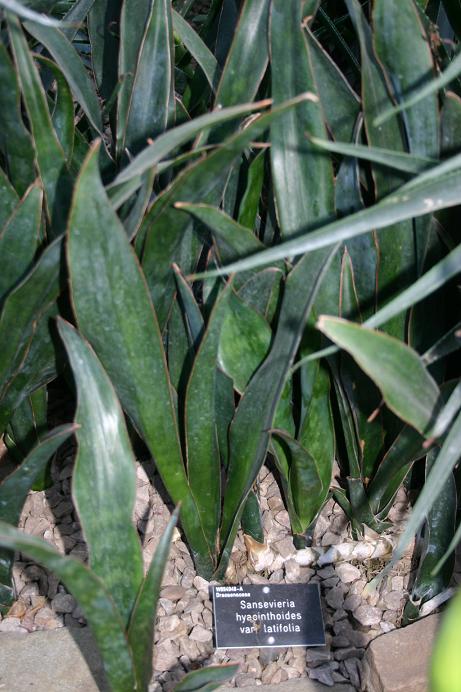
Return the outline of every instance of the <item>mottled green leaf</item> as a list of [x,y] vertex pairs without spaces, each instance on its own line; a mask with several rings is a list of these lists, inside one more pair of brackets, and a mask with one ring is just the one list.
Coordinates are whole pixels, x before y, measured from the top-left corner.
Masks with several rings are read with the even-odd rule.
[[18,76],[12,65],[5,45],[1,42],[0,47],[0,101],[2,105],[3,118],[2,127],[0,131],[0,144],[1,150],[6,160],[6,170],[18,194],[23,195],[28,187],[33,181],[35,177],[34,162],[34,154],[29,132],[24,125],[22,117]]
[[37,166],[43,183],[48,214],[53,223],[54,237],[64,231],[69,202],[69,177],[63,150],[57,138],[52,122],[47,103],[38,72],[33,60],[20,24],[16,18],[9,18],[8,23],[9,32],[23,97],[29,118],[33,139]]
[[0,306],[6,296],[29,269],[38,246],[43,194],[40,185],[31,186],[8,220],[0,230],[0,254],[2,258],[3,266],[0,276]]
[[307,132],[326,139],[326,133],[309,57],[309,50],[301,26],[301,3],[292,5],[282,0],[273,0],[271,8],[271,67],[272,95],[276,104],[307,91],[312,97],[295,110],[289,111],[271,125],[271,157],[272,175],[282,236],[288,237],[324,223],[331,217],[334,211],[333,188],[333,172],[328,156],[318,152],[305,137]]
[[[59,279],[62,247],[62,239],[58,239],[47,248],[31,271],[11,293],[6,298],[0,318],[0,402],[5,396],[6,392],[20,369],[24,364],[24,360],[41,318],[44,317],[55,301],[60,291],[60,283]],[[4,430],[12,411],[8,406],[5,410],[2,402],[0,409],[0,431]]]
[[183,463],[175,410],[162,340],[156,317],[143,276],[124,229],[112,208],[100,180],[97,161],[98,146],[91,151],[77,181],[69,223],[68,259],[73,306],[81,332],[89,340],[114,384],[122,404],[150,449],[163,481],[174,502],[182,501],[182,522],[195,555],[206,553],[206,547],[188,485]]
[[122,411],[111,382],[91,348],[70,324],[60,320],[58,324],[59,332],[67,351],[77,388],[77,406],[75,421],[79,428],[76,434],[78,447],[72,481],[72,494],[89,552],[89,563],[92,570],[101,578],[112,597],[123,621],[127,625],[143,575],[141,546],[137,532],[132,522],[136,493],[136,479],[135,460]]
[[166,129],[168,119],[170,103],[174,92],[173,71],[174,61],[171,4],[168,0],[155,0],[151,5],[150,12],[138,55],[130,100],[130,107],[127,115],[125,145],[131,152],[136,153],[146,145],[148,139],[156,137]]

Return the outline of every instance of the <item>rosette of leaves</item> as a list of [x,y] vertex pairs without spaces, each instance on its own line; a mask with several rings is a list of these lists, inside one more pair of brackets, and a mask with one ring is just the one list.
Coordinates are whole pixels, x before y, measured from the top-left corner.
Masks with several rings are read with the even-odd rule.
[[[152,675],[152,661],[155,614],[162,578],[177,517],[176,511],[159,543],[150,565],[144,570],[141,543],[132,519],[136,494],[136,476],[135,461],[123,413],[110,380],[88,343],[84,341],[70,324],[60,319],[59,332],[65,346],[75,379],[78,395],[75,425],[56,431],[42,442],[3,484],[0,493],[0,505],[6,517],[15,520],[16,494],[24,495],[34,475],[42,468],[49,455],[66,436],[75,431],[78,446],[72,483],[72,497],[88,548],[89,564],[85,565],[80,560],[61,554],[45,540],[28,536],[4,521],[0,521],[0,545],[4,549],[19,551],[55,574],[76,598],[91,630],[100,653],[108,685],[115,692],[147,691]],[[195,671],[180,682],[177,689],[184,690],[212,689],[235,673],[237,666],[224,666]]]

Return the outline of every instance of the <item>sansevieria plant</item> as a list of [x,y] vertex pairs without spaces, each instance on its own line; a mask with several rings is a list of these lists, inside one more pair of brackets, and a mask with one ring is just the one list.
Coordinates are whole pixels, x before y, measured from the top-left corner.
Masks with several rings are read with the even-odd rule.
[[[223,578],[238,527],[262,541],[254,482],[268,454],[275,464],[298,546],[305,544],[330,490],[333,461],[337,458],[342,474],[335,494],[359,534],[365,525],[383,531],[397,490],[405,482],[422,489],[403,540],[414,534],[426,519],[420,576],[411,601],[416,610],[446,584],[449,564],[433,586],[433,544],[441,558],[454,543],[456,499],[452,476],[458,460],[459,371],[451,355],[459,348],[459,326],[453,282],[461,267],[455,214],[460,201],[460,59],[438,35],[434,21],[446,11],[454,40],[459,13],[451,2],[417,0],[330,1],[214,0],[198,15],[195,3],[148,0],[139,3],[83,0],[50,7],[47,14],[3,0],[0,96],[6,124],[0,136],[1,246],[12,260],[1,299],[0,422],[19,454],[42,471],[25,473],[16,505],[0,516],[14,524],[28,488],[42,476],[45,457],[69,427],[41,440],[36,451],[23,446],[32,407],[43,412],[47,385],[65,363],[53,318],[59,313],[76,326],[59,325],[79,390],[80,371],[71,343],[84,350],[146,445],[174,505],[180,504],[180,524],[200,575]],[[104,537],[88,535],[91,569],[99,576],[105,553],[123,530],[132,564],[131,587],[115,604],[122,617],[121,633],[128,631],[141,585],[139,547],[129,517],[123,513]],[[82,516],[96,497],[76,464],[73,493]],[[119,510],[116,489],[100,500],[109,518]],[[77,417],[80,455],[92,436]],[[5,528],[4,547],[19,547],[14,529]],[[106,400],[91,414],[104,425]],[[90,369],[85,375],[88,391],[98,378]],[[100,481],[94,460],[87,474]]]

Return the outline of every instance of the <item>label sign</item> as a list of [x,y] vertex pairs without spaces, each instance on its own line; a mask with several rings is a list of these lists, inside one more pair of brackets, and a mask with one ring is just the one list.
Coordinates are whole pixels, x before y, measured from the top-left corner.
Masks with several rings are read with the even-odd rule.
[[290,646],[325,646],[325,636],[318,584],[268,584],[261,585],[212,586],[212,593],[215,635],[215,648],[285,647]]

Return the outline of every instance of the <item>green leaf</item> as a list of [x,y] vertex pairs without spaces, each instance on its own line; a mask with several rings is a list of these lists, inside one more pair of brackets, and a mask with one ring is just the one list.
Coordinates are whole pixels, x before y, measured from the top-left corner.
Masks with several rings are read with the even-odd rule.
[[124,147],[134,80],[136,72],[138,57],[146,28],[146,24],[152,9],[153,4],[152,0],[137,0],[121,4],[120,23],[120,44],[118,60],[119,89],[117,99],[117,129],[116,134],[117,156],[121,155]]
[[286,257],[298,255],[356,237],[374,229],[378,230],[390,227],[397,222],[459,204],[459,190],[461,157],[456,156],[422,174],[373,206],[324,226],[319,230],[301,235],[297,238],[283,243],[217,269],[204,273],[196,273],[190,278],[194,280],[219,276],[231,273],[245,271],[269,264]]
[[132,650],[134,663],[141,690],[147,689],[152,677],[152,654],[154,633],[155,615],[162,581],[178,516],[178,510],[176,510],[170,520],[157,546],[148,571],[141,584],[130,620],[128,631],[128,640]]
[[416,174],[425,170],[438,163],[436,159],[375,147],[371,147],[357,144],[348,144],[344,142],[334,142],[327,140],[323,140],[316,137],[310,137],[310,141],[316,146],[320,148],[328,151],[366,160],[386,166],[403,172]]
[[398,113],[414,106],[427,97],[449,85],[461,72],[461,53],[458,53],[449,63],[447,68],[438,76],[420,88],[410,97],[405,99],[397,106],[385,109],[380,115],[376,117],[374,123],[376,127],[380,126]]
[[252,376],[268,354],[272,339],[272,332],[266,320],[252,308],[244,303],[238,296],[233,295],[229,304],[229,309],[223,324],[219,349],[219,363],[224,372],[233,380],[234,387],[239,393],[243,392]]
[[[238,23],[234,31],[232,43],[229,50],[216,93],[215,106],[226,107],[252,100],[256,94],[267,67],[268,59],[268,44],[269,0],[245,0],[242,6]],[[213,134],[212,141],[221,140],[236,128],[230,123],[218,130],[219,135]]]
[[58,27],[62,25],[61,21],[48,16],[42,13],[36,12],[28,7],[25,6],[16,0],[0,0],[0,6],[9,12],[23,19],[33,20],[43,26],[50,27]]
[[4,44],[0,42],[0,101],[2,105],[3,121],[0,131],[0,144],[1,150],[6,160],[6,169],[14,187],[19,195],[23,195],[35,178],[34,155],[30,134],[24,125],[21,112],[21,105],[18,76],[11,63],[9,55]]
[[362,327],[342,319],[324,316],[320,316],[317,326],[321,331],[338,345],[352,355],[358,364],[379,388],[388,407],[403,420],[411,425],[422,434],[427,433],[437,410],[439,391],[437,385],[425,368],[418,355],[410,347],[396,339],[385,334]]
[[271,125],[271,157],[272,175],[282,236],[288,237],[327,221],[334,214],[333,185],[333,171],[328,157],[317,152],[306,139],[306,131],[326,139],[326,132],[310,64],[309,51],[301,26],[301,4],[292,5],[284,0],[273,0],[271,8],[271,65],[272,95],[276,104],[304,92],[310,93],[310,99],[295,110],[289,111]]
[[173,9],[173,28],[175,33],[190,53],[202,70],[211,88],[215,91],[220,75],[220,70],[218,62],[213,54],[202,40],[199,35],[181,15]]
[[259,543],[264,543],[264,534],[262,526],[261,514],[259,502],[257,495],[253,490],[250,490],[244,505],[241,520],[241,525],[243,533],[250,536]]
[[[380,128],[374,126],[374,118],[390,100],[384,73],[374,53],[370,28],[365,19],[359,0],[346,0],[346,4],[359,40],[361,55],[362,97],[365,126],[368,142],[372,146],[397,151],[404,151],[404,144],[399,122],[395,117]],[[401,289],[407,287],[416,278],[415,255],[415,246],[410,221],[390,227],[385,235],[380,235],[377,240],[380,254],[377,277],[377,297],[380,304]],[[372,170],[376,199],[380,199],[398,188],[405,178],[397,173],[392,174],[378,166],[373,166]],[[405,315],[395,317],[386,327],[386,331],[399,338],[405,338]]]
[[436,640],[432,658],[431,681],[431,689],[435,692],[452,692],[460,688],[461,684],[461,659],[459,655],[459,651],[461,646],[461,632],[459,626],[461,615],[461,591],[452,601],[447,610],[442,617],[442,623]]
[[109,378],[92,350],[71,325],[60,319],[58,323],[59,332],[66,348],[74,376],[78,394],[75,421],[81,430],[76,433],[78,448],[72,482],[72,494],[89,552],[89,563],[91,568],[103,581],[107,590],[111,594],[123,621],[127,625],[143,575],[141,544],[132,520],[136,495],[136,479],[135,460],[122,411]]
[[91,628],[103,661],[105,672],[113,692],[123,692],[136,689],[136,685],[131,656],[120,617],[109,594],[100,579],[83,564],[74,558],[62,555],[52,546],[44,540],[28,536],[4,522],[0,522],[0,545],[7,549],[19,551],[36,561],[59,578],[77,600],[80,607]]
[[24,25],[27,31],[40,43],[46,48],[53,57],[67,80],[75,99],[82,108],[89,121],[98,133],[102,134],[102,122],[99,101],[92,82],[79,55],[73,45],[59,29],[45,26],[32,22],[26,22]]
[[72,300],[80,331],[91,343],[113,383],[124,408],[148,446],[167,490],[175,503],[182,501],[182,522],[192,549],[197,555],[207,553],[207,548],[188,486],[181,450],[175,410],[160,330],[141,270],[123,227],[111,206],[100,180],[98,168],[98,145],[91,150],[77,180],[69,223],[67,251]]
[[211,313],[191,370],[186,391],[184,420],[187,450],[187,471],[191,490],[195,498],[198,510],[201,516],[201,522],[210,547],[217,543],[221,506],[221,481],[220,472],[221,468],[218,445],[216,423],[217,357],[223,323],[228,312],[228,305],[232,288],[229,283],[218,297]]
[[[421,606],[427,601],[433,598],[447,588],[452,576],[454,564],[454,556],[449,560],[444,562],[443,568],[434,575],[433,571],[447,550],[455,532],[457,504],[457,494],[455,480],[452,472],[445,483],[437,497],[434,499],[426,517],[423,533],[421,550],[418,567],[408,603],[404,612],[404,620],[408,612],[410,620],[418,616]],[[428,454],[426,460],[426,478],[436,458],[438,450],[433,448]]]
[[305,96],[301,95],[275,108],[254,120],[245,128],[227,140],[224,146],[220,147],[204,159],[190,166],[177,177],[174,182],[163,194],[158,197],[145,219],[142,230],[145,235],[145,241],[142,258],[142,264],[159,319],[160,325],[164,326],[174,293],[174,279],[171,269],[172,263],[177,262],[185,273],[189,273],[195,266],[200,254],[200,247],[193,231],[193,220],[174,206],[179,202],[201,202],[219,204],[230,168],[247,146],[267,129],[273,121],[289,108],[299,106],[305,100]]
[[51,71],[56,82],[56,93],[54,107],[52,113],[52,122],[57,136],[65,155],[67,161],[70,162],[72,158],[74,143],[74,105],[71,91],[63,74],[54,61],[40,55],[39,60],[47,69]]
[[8,21],[9,33],[19,77],[21,89],[29,119],[33,137],[36,161],[44,187],[46,203],[49,217],[53,220],[54,237],[63,231],[67,215],[69,200],[69,176],[66,166],[64,153],[55,133],[49,112],[46,97],[42,87],[39,75],[18,20],[11,17]]
[[141,152],[122,170],[111,184],[108,189],[137,178],[139,187],[142,182],[140,176],[145,172],[156,165],[170,153],[196,136],[201,132],[221,123],[231,120],[255,110],[259,110],[269,105],[270,100],[246,103],[228,108],[218,109],[176,127],[161,135]]
[[100,0],[94,2],[88,14],[88,32],[91,49],[92,66],[99,93],[106,101],[110,99],[116,87],[118,79],[117,66],[118,61],[119,43],[121,0]]
[[19,201],[19,197],[7,177],[4,171],[0,167],[0,227],[1,229],[10,217]]
[[337,248],[333,250],[307,254],[290,274],[287,280],[278,324],[273,343],[268,356],[253,377],[240,402],[230,430],[230,442],[231,454],[229,463],[228,482],[224,502],[222,527],[221,531],[223,548],[220,572],[225,567],[239,522],[243,504],[264,461],[269,442],[269,434],[277,406],[285,384],[286,375],[295,356],[306,320],[315,299],[319,287]]
[[131,152],[136,153],[143,149],[148,139],[156,137],[164,131],[167,126],[170,102],[174,96],[173,68],[174,63],[171,3],[167,0],[154,0],[152,3],[137,61],[130,101],[130,106],[127,116],[125,145]]
[[238,672],[238,665],[232,664],[227,664],[218,666],[208,666],[191,672],[184,676],[178,684],[174,687],[175,692],[194,692],[203,691],[210,692],[220,686],[226,681],[233,677]]
[[59,278],[61,259],[62,237],[53,243],[44,251],[39,260],[31,271],[13,291],[6,298],[0,318],[0,398],[2,404],[0,408],[0,431],[3,432],[12,412],[9,406],[5,407],[2,401],[15,378],[21,375],[20,371],[24,364],[24,360],[33,339],[34,333],[38,331],[38,325],[55,301],[60,291],[60,283]]
[[391,506],[397,492],[411,468],[414,462],[425,456],[424,439],[415,429],[409,426],[405,426],[388,449],[380,463],[367,489],[370,506],[374,514],[384,519]]
[[326,122],[330,131],[336,140],[351,141],[360,108],[360,101],[343,74],[308,28],[305,33],[317,90],[325,116]]
[[0,306],[6,296],[29,269],[38,246],[43,196],[42,188],[36,184],[30,187],[14,211],[12,215],[0,230],[0,255],[3,261],[3,267],[0,277]]
[[4,426],[4,421],[8,421],[13,413],[23,401],[37,390],[56,378],[57,374],[56,353],[51,328],[51,321],[58,313],[56,302],[53,302],[39,317],[34,329],[31,341],[27,346],[19,367],[15,372],[13,377],[9,380],[0,400],[0,417],[1,425]]
[[315,460],[307,450],[296,440],[279,430],[273,430],[272,432],[288,450],[289,480],[293,504],[303,533],[308,529],[322,507],[329,489],[329,480],[325,489],[320,476],[320,470]]
[[[29,492],[33,486],[42,476],[50,458],[58,448],[74,431],[75,431],[76,426],[59,426],[45,436],[41,440],[29,453],[24,460],[0,485],[0,519],[14,525],[18,523],[22,508]],[[1,550],[0,555],[0,610],[8,605],[12,598],[12,590],[10,586],[11,572],[14,555],[8,551]]]
[[238,223],[253,230],[256,221],[262,189],[264,179],[265,163],[265,151],[259,152],[250,164],[248,170],[246,188],[241,200],[239,208]]

